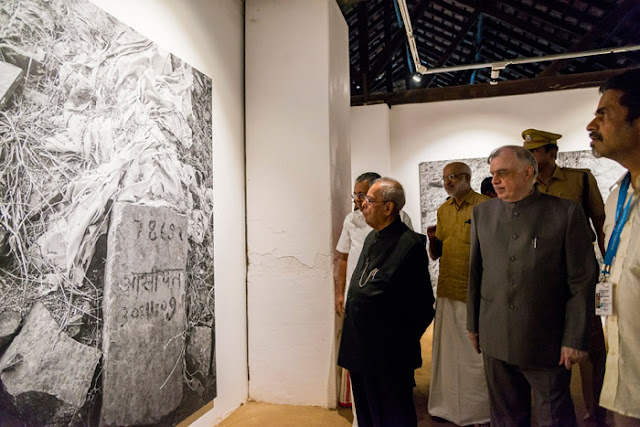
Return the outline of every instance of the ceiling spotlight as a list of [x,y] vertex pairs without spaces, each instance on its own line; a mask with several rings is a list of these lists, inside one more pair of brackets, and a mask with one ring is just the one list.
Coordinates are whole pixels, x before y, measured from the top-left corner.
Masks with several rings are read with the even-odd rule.
[[413,75],[413,80],[416,82],[420,82],[421,80],[422,75],[418,73],[417,73]]

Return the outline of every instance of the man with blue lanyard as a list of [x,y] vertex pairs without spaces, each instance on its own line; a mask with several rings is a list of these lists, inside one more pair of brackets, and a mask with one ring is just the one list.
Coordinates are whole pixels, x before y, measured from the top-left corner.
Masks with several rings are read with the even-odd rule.
[[607,246],[601,278],[596,291],[596,314],[607,316],[606,326],[608,349],[604,382],[599,404],[614,412],[615,426],[640,426],[640,237],[640,143],[640,69],[625,72],[606,81],[600,88],[601,97],[594,118],[587,126],[593,152],[596,157],[606,157],[616,161],[629,170],[608,197],[605,208],[606,217],[604,227],[607,242]]

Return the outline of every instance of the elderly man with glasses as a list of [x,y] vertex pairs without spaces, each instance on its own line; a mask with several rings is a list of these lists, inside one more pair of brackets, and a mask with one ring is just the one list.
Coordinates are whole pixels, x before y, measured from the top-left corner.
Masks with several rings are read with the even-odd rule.
[[[362,204],[369,189],[374,181],[381,176],[375,172],[367,172],[358,176],[355,181],[352,197],[355,209],[345,217],[342,232],[336,247],[334,277],[335,303],[335,309],[339,317],[343,315],[346,296],[346,283],[351,277],[361,252],[365,238],[373,230],[365,221],[362,211]],[[339,403],[343,406],[348,406],[353,400],[350,389],[348,373],[344,370],[342,377]],[[412,225],[409,216],[402,210],[400,216],[402,221],[412,230]],[[358,426],[355,405],[352,405],[354,418],[353,426]]]
[[443,178],[444,188],[450,198],[438,208],[436,226],[428,227],[429,253],[433,260],[441,259],[437,287],[437,299],[432,352],[431,379],[428,404],[429,413],[434,417],[447,420],[459,425],[469,425],[486,423],[490,420],[488,391],[486,384],[483,360],[467,342],[466,320],[466,306],[469,264],[471,218],[473,207],[485,201],[490,197],[475,192],[471,187],[471,168],[464,163],[454,161],[443,168]]
[[[369,189],[373,182],[381,177],[377,172],[366,172],[357,177],[354,184],[354,191],[351,196],[354,204],[354,210],[345,217],[342,232],[336,247],[336,252],[335,256],[337,263],[336,273],[334,278],[335,288],[335,305],[336,313],[341,316],[344,312],[344,306],[346,295],[346,281],[350,279],[361,251],[365,238],[373,230],[365,221],[362,211],[362,204]],[[409,228],[413,230],[411,219],[404,211],[400,211],[400,218]]]
[[398,181],[388,178],[380,178],[371,186],[362,204],[362,212],[366,222],[373,230],[367,236],[350,282],[344,316],[343,329],[338,360],[339,365],[350,370],[359,425],[363,427],[372,426],[417,426],[417,420],[413,398],[414,370],[421,366],[420,338],[433,318],[433,300],[428,269],[428,256],[421,238],[400,220],[400,211],[405,202],[404,190]]
[[598,272],[589,229],[583,209],[575,202],[541,193],[534,187],[538,170],[535,158],[527,149],[517,146],[504,146],[493,151],[489,157],[490,171],[498,197],[474,207],[471,222],[471,245],[467,308],[467,327],[470,339],[477,352],[483,354],[489,395],[492,427],[530,425],[532,414],[532,398],[539,425],[565,427],[576,426],[575,412],[569,389],[572,365],[583,361],[586,356],[595,300],[594,285]]

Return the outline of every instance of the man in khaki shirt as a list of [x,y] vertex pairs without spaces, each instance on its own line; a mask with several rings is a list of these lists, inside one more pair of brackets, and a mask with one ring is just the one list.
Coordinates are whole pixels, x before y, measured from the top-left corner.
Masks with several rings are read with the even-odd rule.
[[459,425],[470,425],[490,422],[488,394],[482,358],[467,341],[466,322],[466,305],[469,267],[471,215],[474,206],[490,198],[470,189],[471,171],[468,165],[460,162],[447,164],[443,171],[444,187],[450,198],[441,205],[437,212],[437,224],[426,229],[429,240],[429,254],[433,260],[441,259],[437,289],[437,299],[433,341],[432,369],[428,411],[434,417],[445,419]]
[[[613,315],[607,316],[606,327],[608,346],[604,383],[599,403],[614,412],[615,426],[640,426],[640,238],[640,141],[640,70],[634,69],[610,78],[600,88],[601,97],[593,119],[587,126],[594,155],[610,158],[629,170],[621,182],[628,180],[629,184],[625,195],[622,183],[610,193],[607,201],[605,229],[607,240],[611,239],[616,222],[621,228],[618,250],[607,248],[615,256],[606,279],[612,286]],[[616,207],[620,201],[630,203],[627,218],[623,221],[622,208],[620,218],[616,218]]]
[[[576,169],[560,167],[556,163],[558,148],[557,141],[563,135],[535,129],[527,129],[522,132],[523,146],[532,153],[538,164],[539,172],[536,182],[536,187],[539,192],[574,201],[583,207],[585,214],[591,221],[595,230],[600,251],[604,255],[605,251],[603,226],[605,217],[603,200],[594,177],[588,169]],[[606,356],[606,352],[601,322],[599,318],[594,318],[589,347],[589,358],[580,363],[580,371],[583,396],[587,412],[586,419],[590,419],[598,425],[605,425],[606,411],[597,404],[602,387],[604,376]]]
[[603,226],[605,217],[603,199],[594,176],[588,169],[577,169],[561,167],[556,164],[558,149],[557,140],[563,137],[559,134],[535,129],[527,129],[522,132],[523,146],[531,152],[538,163],[539,173],[536,182],[536,187],[540,193],[548,194],[567,199],[572,200],[582,206],[588,219],[592,222],[596,235],[599,249],[603,255],[605,251]]

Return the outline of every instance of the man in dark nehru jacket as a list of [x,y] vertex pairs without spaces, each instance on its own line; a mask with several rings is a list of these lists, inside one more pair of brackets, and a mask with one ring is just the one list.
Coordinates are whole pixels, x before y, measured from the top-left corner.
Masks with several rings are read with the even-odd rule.
[[531,393],[539,425],[546,426],[576,426],[575,413],[569,390],[571,366],[585,358],[594,310],[594,284],[597,279],[598,271],[586,218],[580,206],[570,201],[541,193],[533,187],[537,173],[537,163],[529,151],[519,146],[504,146],[489,155],[490,168],[497,197],[474,207],[471,228],[470,272],[467,305],[467,327],[470,339],[476,350],[483,353],[489,395],[492,427],[531,425]]
[[[600,251],[603,256],[605,252],[603,226],[605,218],[604,203],[595,178],[588,169],[577,169],[561,167],[556,164],[558,149],[557,140],[561,138],[561,134],[532,129],[522,131],[523,147],[529,150],[537,160],[539,172],[536,182],[536,186],[539,192],[549,194],[566,199],[572,200],[582,206],[587,217],[592,222]],[[598,425],[605,425],[606,410],[598,405],[598,399],[600,395],[604,379],[606,356],[606,351],[602,326],[599,317],[594,317],[591,330],[591,335],[589,347],[589,357],[580,363],[580,371],[583,396],[587,412],[586,418],[592,420]]]
[[359,427],[378,426],[417,426],[417,419],[413,400],[414,370],[421,366],[420,338],[433,318],[433,299],[428,270],[428,256],[424,245],[416,233],[410,230],[399,218],[399,213],[405,202],[404,192],[400,183],[390,178],[379,178],[369,189],[362,206],[363,217],[373,230],[366,238],[349,286],[343,324],[343,328],[338,359],[338,364],[350,371]]

